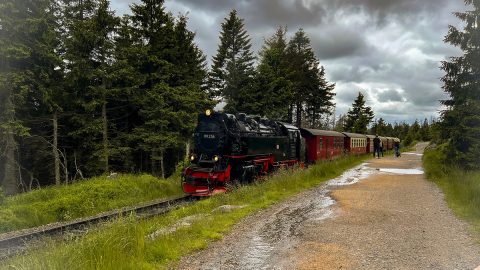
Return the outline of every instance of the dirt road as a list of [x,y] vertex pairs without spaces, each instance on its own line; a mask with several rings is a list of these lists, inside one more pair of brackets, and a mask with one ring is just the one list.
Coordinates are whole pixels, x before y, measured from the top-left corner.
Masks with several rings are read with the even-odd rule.
[[421,154],[426,144],[417,145],[417,151],[403,154],[401,158],[386,157],[372,160],[317,188],[310,190],[273,207],[247,218],[222,240],[213,244],[207,249],[188,257],[181,261],[178,269],[473,269],[480,265],[480,247],[468,232],[468,225],[455,218],[445,202],[442,194],[436,186],[424,178],[421,168]]

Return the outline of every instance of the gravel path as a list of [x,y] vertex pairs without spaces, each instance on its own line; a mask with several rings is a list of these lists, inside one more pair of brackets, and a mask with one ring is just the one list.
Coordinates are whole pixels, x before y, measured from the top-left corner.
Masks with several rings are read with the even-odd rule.
[[480,247],[468,232],[468,225],[454,217],[444,201],[441,191],[433,184],[425,179],[421,170],[421,154],[425,145],[419,145],[416,152],[404,153],[401,158],[386,157],[381,159],[373,159],[368,163],[348,171],[340,177],[249,217],[236,226],[234,230],[222,240],[212,244],[209,248],[185,258],[179,264],[179,269],[473,269],[480,264]]

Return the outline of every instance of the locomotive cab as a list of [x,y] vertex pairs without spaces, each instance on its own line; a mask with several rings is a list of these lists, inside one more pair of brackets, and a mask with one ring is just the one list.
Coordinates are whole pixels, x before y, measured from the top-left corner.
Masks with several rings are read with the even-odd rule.
[[191,162],[208,166],[209,164],[213,165],[220,160],[225,151],[226,145],[228,141],[227,131],[225,121],[225,115],[207,110],[207,113],[198,115],[198,124],[194,133],[195,152],[191,157]]

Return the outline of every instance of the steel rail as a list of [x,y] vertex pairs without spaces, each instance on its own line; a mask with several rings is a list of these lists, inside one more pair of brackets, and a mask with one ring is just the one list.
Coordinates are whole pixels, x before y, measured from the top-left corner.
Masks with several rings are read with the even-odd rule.
[[154,201],[130,207],[126,207],[98,214],[93,216],[81,218],[66,222],[60,222],[52,223],[32,228],[0,234],[0,261],[24,251],[28,243],[33,240],[38,239],[41,237],[59,235],[66,232],[79,229],[105,221],[111,220],[115,218],[132,214],[136,214],[140,218],[146,218],[166,213],[181,205],[192,201],[192,197],[188,195],[186,196],[176,197],[171,199]]

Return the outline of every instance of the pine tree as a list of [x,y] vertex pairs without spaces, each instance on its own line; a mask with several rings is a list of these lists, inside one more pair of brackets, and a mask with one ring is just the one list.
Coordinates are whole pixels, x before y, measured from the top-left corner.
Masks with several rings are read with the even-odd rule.
[[227,103],[225,111],[245,111],[243,99],[248,98],[252,87],[254,72],[254,57],[251,51],[251,41],[244,27],[243,19],[237,16],[237,10],[232,10],[228,16],[221,25],[222,29],[220,33],[220,43],[216,54],[213,58],[213,64],[209,76],[209,86],[210,90],[213,95],[223,97]]
[[451,57],[449,61],[442,62],[442,68],[446,73],[442,80],[444,84],[443,89],[449,94],[451,98],[442,102],[447,108],[442,114],[442,121],[441,126],[443,130],[441,135],[443,139],[449,141],[450,150],[449,157],[468,169],[476,169],[480,168],[480,131],[480,41],[478,38],[480,35],[480,2],[473,0],[464,0],[465,4],[469,6],[473,6],[473,10],[455,13],[456,16],[466,24],[463,31],[458,29],[453,26],[449,26],[449,31],[444,40],[444,41],[460,48],[464,54],[458,57]]
[[338,116],[338,119],[337,119],[333,129],[335,131],[342,132],[344,131],[344,127],[347,115],[342,114]]
[[292,94],[293,98],[290,104],[289,113],[289,122],[293,122],[293,111],[295,111],[295,121],[297,126],[302,126],[302,117],[306,109],[310,118],[309,120],[315,125],[320,114],[324,113],[328,113],[332,110],[333,104],[332,100],[334,95],[333,92],[334,84],[328,84],[324,77],[325,75],[323,67],[319,68],[319,61],[315,56],[309,39],[301,28],[289,42],[286,50],[288,66],[288,73],[287,78],[292,84]]
[[[48,0],[38,1],[4,1],[0,6],[0,62],[0,139],[4,149],[0,149],[0,153],[5,154],[0,159],[4,162],[0,165],[4,174],[0,175],[6,194],[14,194],[21,188],[26,189],[30,186],[24,179],[24,174],[28,174],[31,181],[36,173],[46,167],[49,168],[50,153],[45,149],[45,141],[38,141],[38,137],[46,141],[46,134],[41,132],[45,125],[45,115],[55,107],[54,97],[61,75],[57,68],[61,63],[56,53],[58,46],[58,40],[55,32],[57,7],[56,2]],[[49,170],[45,176],[50,177]]]
[[322,65],[317,75],[319,83],[319,87],[312,92],[311,91],[307,97],[306,103],[307,113],[307,119],[309,123],[309,127],[314,128],[321,128],[323,124],[322,122],[322,115],[327,115],[327,117],[332,114],[332,109],[335,105],[333,102],[335,84],[331,83],[328,83],[325,77],[325,69]]
[[428,118],[425,118],[420,128],[419,133],[419,138],[417,138],[421,141],[429,141],[431,140],[431,136],[430,125],[427,119]]
[[352,108],[348,110],[347,116],[344,127],[345,130],[349,132],[365,134],[367,133],[367,128],[374,116],[374,114],[370,107],[365,105],[364,95],[360,91],[357,97],[352,105]]
[[280,26],[272,37],[266,40],[259,54],[260,58],[260,62],[256,70],[255,81],[254,86],[246,102],[246,111],[255,114],[265,116],[272,119],[287,121],[289,107],[289,103],[292,99],[291,82],[286,78],[288,73],[287,69],[288,65],[286,55],[286,49],[287,45],[286,36],[286,29]]
[[73,154],[77,164],[75,170],[84,175],[95,175],[101,172],[107,172],[109,167],[109,145],[108,134],[109,130],[107,113],[109,109],[108,101],[111,97],[111,69],[113,57],[113,34],[119,22],[109,7],[109,2],[105,0],[96,0],[74,1],[64,0],[64,26],[66,30],[64,36],[66,68],[66,86],[71,103],[67,112],[70,116],[66,123],[69,127],[68,134],[69,141],[63,142],[73,148]]
[[387,125],[384,119],[383,118],[379,118],[377,121],[376,120],[372,126],[371,131],[372,134],[377,134],[380,136],[387,136]]
[[130,140],[136,143],[140,147],[137,151],[149,153],[148,158],[150,164],[149,168],[153,174],[165,177],[167,173],[165,163],[170,161],[165,159],[166,152],[182,147],[193,130],[197,113],[212,105],[208,100],[203,86],[205,73],[205,58],[203,54],[193,42],[194,34],[186,28],[187,21],[185,17],[180,17],[176,24],[172,15],[164,11],[163,1],[144,1],[140,4],[132,5],[132,28],[131,32],[135,39],[133,43],[134,48],[129,50],[137,57],[138,77],[142,78],[134,87],[132,100],[136,117]]

